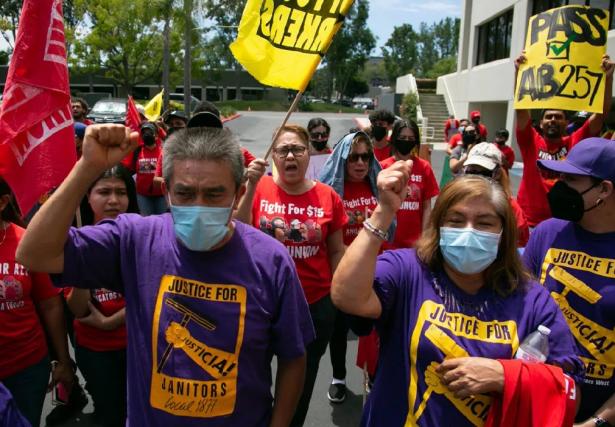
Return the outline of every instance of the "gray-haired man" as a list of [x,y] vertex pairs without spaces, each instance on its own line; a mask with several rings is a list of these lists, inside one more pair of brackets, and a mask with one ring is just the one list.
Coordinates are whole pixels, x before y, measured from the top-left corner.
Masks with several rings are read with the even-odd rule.
[[[164,145],[165,194],[171,207],[171,214],[146,217],[127,215],[79,230],[70,228],[73,215],[83,195],[94,180],[105,170],[122,159],[136,144],[135,135],[120,125],[89,126],[84,140],[83,155],[69,176],[33,219],[18,251],[19,261],[33,270],[59,274],[58,282],[86,288],[109,288],[126,295],[128,339],[128,418],[131,425],[166,426],[172,425],[227,426],[288,426],[302,388],[305,365],[305,346],[315,337],[308,309],[292,261],[282,245],[255,229],[230,220],[232,211],[244,191],[242,154],[230,131],[210,129],[189,129],[175,132]],[[279,359],[274,400],[271,395],[270,362],[273,354]]]

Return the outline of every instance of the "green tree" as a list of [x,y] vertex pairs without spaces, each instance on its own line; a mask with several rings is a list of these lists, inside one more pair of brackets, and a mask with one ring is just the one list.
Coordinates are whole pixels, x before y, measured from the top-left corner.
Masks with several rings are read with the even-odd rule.
[[[350,81],[357,77],[375,46],[376,42],[375,37],[367,25],[367,20],[369,16],[369,4],[367,0],[357,0],[351,8],[345,20],[343,25],[334,38],[329,49],[322,61],[326,66],[331,83],[330,87],[342,95],[350,96],[347,92]],[[326,97],[331,98],[331,93]]]
[[206,52],[206,56],[213,55],[213,57],[208,58],[207,64],[215,70],[233,69],[235,71],[236,89],[236,99],[241,99],[241,76],[243,67],[236,61],[229,47],[232,42],[236,39],[240,22],[245,4],[245,1],[239,0],[203,0],[206,17],[214,22],[211,28],[213,35],[212,41],[209,45],[211,49]]
[[[16,37],[23,0],[2,0],[0,3],[0,36],[8,46],[9,53],[12,53]],[[83,9],[75,5],[75,0],[64,0],[62,5],[67,43],[70,45],[71,35],[77,25],[81,23],[83,16]]]
[[433,65],[431,69],[427,71],[425,77],[435,79],[440,76],[451,73],[455,71],[457,67],[457,57],[448,57],[439,60]]
[[382,51],[384,58],[384,64],[387,75],[390,82],[395,82],[397,77],[410,73],[414,73],[417,67],[418,53],[417,39],[418,37],[411,24],[404,24],[394,28],[393,32],[383,48]]
[[440,21],[429,25],[424,22],[420,24],[418,33],[408,24],[404,24],[395,28],[390,38],[382,49],[388,78],[393,83],[397,77],[410,73],[420,77],[434,78],[455,70],[457,52],[460,20],[451,18],[445,18]]
[[[86,36],[75,38],[73,53],[70,59],[72,67],[84,69],[89,72],[109,78],[118,85],[124,95],[131,93],[133,87],[150,79],[161,80],[163,44],[162,30],[163,24],[157,13],[159,9],[152,7],[148,0],[75,0],[75,2],[87,3],[87,20],[92,23]],[[177,19],[178,25],[173,25],[170,40],[171,59],[171,69],[178,69],[178,55],[181,37],[177,30],[181,28],[181,20]]]

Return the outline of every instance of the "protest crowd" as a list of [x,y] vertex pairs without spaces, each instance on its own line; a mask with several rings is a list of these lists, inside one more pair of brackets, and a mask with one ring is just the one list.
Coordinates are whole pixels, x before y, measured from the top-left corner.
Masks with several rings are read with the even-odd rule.
[[[535,122],[529,109],[516,108],[515,130],[488,130],[478,109],[459,121],[452,115],[445,124],[449,174],[438,183],[430,162],[420,156],[422,136],[418,124],[381,108],[369,114],[370,127],[347,129],[340,141],[330,141],[331,125],[318,116],[303,124],[284,123],[275,133],[269,152],[260,159],[240,145],[215,105],[203,100],[191,114],[173,110],[154,118],[130,99],[125,124],[95,124],[87,119],[88,103],[77,96],[70,99],[72,119],[54,138],[72,157],[58,186],[24,203],[24,187],[1,166],[0,187],[0,426],[40,426],[45,395],[51,390],[55,406],[43,422],[57,426],[81,411],[91,398],[96,426],[302,426],[315,395],[314,388],[320,365],[331,362],[333,372],[326,398],[338,406],[346,401],[346,355],[349,332],[360,337],[355,369],[365,370],[367,396],[360,425],[380,426],[615,426],[615,141],[603,136],[611,104],[614,64],[606,54],[594,59],[605,75],[601,110],[592,114],[546,107]],[[509,179],[516,153],[507,142],[512,133],[524,167],[517,195]],[[7,97],[0,118],[0,139],[9,128],[11,97]],[[515,61],[515,78],[528,59],[524,51]],[[313,156],[326,156],[317,171],[309,166]]]

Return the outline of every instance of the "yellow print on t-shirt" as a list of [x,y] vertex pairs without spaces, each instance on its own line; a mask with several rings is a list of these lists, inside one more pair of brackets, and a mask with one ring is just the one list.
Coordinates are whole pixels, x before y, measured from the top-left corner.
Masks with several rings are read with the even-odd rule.
[[427,386],[420,399],[418,395],[420,379],[418,375],[417,362],[419,343],[424,337],[443,353],[445,359],[469,356],[468,352],[455,340],[450,335],[483,342],[506,345],[511,349],[511,358],[516,351],[519,345],[516,322],[512,320],[506,321],[485,321],[460,313],[449,313],[442,304],[427,300],[421,306],[411,338],[410,345],[410,375],[408,396],[409,410],[405,426],[416,426],[421,416],[427,407],[430,396],[434,393],[444,395],[474,426],[482,426],[487,416],[490,405],[490,397],[481,395],[469,398],[459,399],[444,386],[440,382],[439,378],[435,372],[438,363],[433,363],[429,365],[423,374],[423,382]]
[[[598,378],[606,378],[606,372],[613,372],[612,368],[615,364],[615,331],[599,324],[578,311],[568,302],[567,295],[572,293],[590,304],[596,304],[602,299],[602,295],[582,280],[574,276],[568,269],[586,272],[599,276],[615,279],[615,259],[595,257],[583,252],[552,248],[547,251],[541,269],[540,282],[544,285],[548,275],[564,288],[559,292],[550,292],[559,306],[571,330],[577,341],[595,360],[593,364],[608,366],[603,374],[597,374]],[[593,370],[599,373],[601,369]]]
[[[166,274],[162,279],[157,298],[153,321],[152,336],[152,375],[150,395],[150,404],[154,407],[177,416],[208,418],[232,414],[236,404],[238,364],[243,338],[247,296],[245,288],[237,285],[209,284]],[[177,371],[184,373],[181,377]],[[186,379],[186,371],[190,377]]]

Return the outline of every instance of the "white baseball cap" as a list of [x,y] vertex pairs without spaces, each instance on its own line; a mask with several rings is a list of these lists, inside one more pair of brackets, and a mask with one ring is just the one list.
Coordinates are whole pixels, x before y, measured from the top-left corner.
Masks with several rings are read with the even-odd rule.
[[497,167],[502,165],[502,155],[500,150],[495,144],[488,142],[482,142],[473,147],[470,151],[464,166],[477,165],[492,171]]

